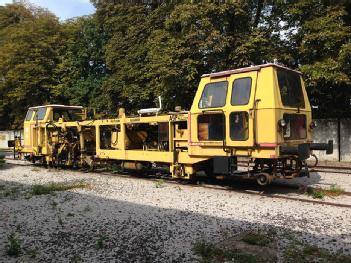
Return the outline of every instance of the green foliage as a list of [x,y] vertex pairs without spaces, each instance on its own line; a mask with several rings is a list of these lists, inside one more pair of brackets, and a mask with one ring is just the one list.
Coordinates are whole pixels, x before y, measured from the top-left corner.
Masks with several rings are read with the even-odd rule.
[[95,15],[76,18],[60,23],[56,17],[45,9],[19,4],[10,4],[0,7],[0,129],[21,127],[25,110],[30,106],[48,103],[64,103],[95,107],[100,111],[115,114],[118,107],[123,107],[132,112],[143,107],[150,107],[159,94],[163,97],[165,109],[172,110],[177,104],[189,110],[201,75],[206,73],[273,61],[275,59],[304,73],[308,92],[312,105],[319,107],[314,111],[316,117],[350,116],[351,80],[351,4],[348,0],[327,1],[317,0],[267,1],[241,0],[222,3],[215,1],[150,1],[146,4],[142,1],[102,0],[93,2],[97,9]]
[[194,243],[193,250],[195,254],[200,257],[200,262],[206,263],[213,262],[226,262],[249,263],[257,263],[264,262],[266,261],[252,254],[242,251],[234,249],[224,249],[220,248],[213,244],[202,241]]
[[58,77],[55,73],[55,68],[60,59],[59,54],[60,46],[62,42],[60,38],[60,24],[55,16],[43,9],[23,6],[15,4],[1,7],[0,12],[0,18],[5,18],[5,21],[0,22],[0,62],[0,98],[0,109],[1,119],[5,120],[2,124],[12,123],[12,128],[20,127],[23,121],[23,117],[27,107],[55,101],[52,91],[52,87],[57,83]]
[[163,186],[165,182],[164,179],[157,179],[155,182],[155,187],[158,188],[162,188],[162,186]]
[[6,162],[5,160],[5,156],[1,155],[0,156],[0,168],[2,168]]
[[302,263],[317,262],[321,262],[350,263],[351,261],[351,257],[349,256],[332,254],[325,250],[311,245],[305,245],[299,242],[295,241],[285,250],[284,255],[284,262],[289,263]]
[[337,184],[333,184],[330,186],[329,193],[334,196],[338,196],[344,194],[345,192],[345,190],[338,185]]
[[326,195],[325,191],[321,190],[323,189],[318,189],[310,187],[308,187],[307,190],[307,195],[308,195],[315,199],[324,199],[324,198]]
[[19,240],[17,238],[15,234],[16,233],[11,233],[8,237],[8,244],[6,247],[6,254],[13,257],[19,257],[22,252],[21,244]]
[[87,187],[87,184],[86,184],[82,182],[77,182],[79,183],[51,183],[47,185],[34,185],[32,188],[32,194],[35,195],[43,195],[50,194],[54,192],[60,191],[64,191],[72,189],[83,188]]
[[261,246],[265,246],[270,243],[272,242],[271,238],[264,234],[258,233],[247,233],[242,237],[242,241],[243,241],[249,244],[254,245]]

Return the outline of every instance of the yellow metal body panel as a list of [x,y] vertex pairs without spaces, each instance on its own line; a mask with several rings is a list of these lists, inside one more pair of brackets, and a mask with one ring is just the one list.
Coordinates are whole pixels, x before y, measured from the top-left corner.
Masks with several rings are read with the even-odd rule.
[[[152,162],[169,164],[171,172],[176,176],[183,173],[188,174],[195,172],[198,164],[216,156],[245,156],[253,158],[279,158],[279,145],[295,145],[312,141],[312,135],[308,125],[312,122],[311,109],[305,88],[301,79],[303,95],[305,103],[305,108],[291,108],[283,106],[277,76],[277,66],[256,67],[236,72],[229,72],[218,75],[208,75],[203,77],[200,82],[190,112],[174,113],[155,116],[142,116],[126,117],[124,113],[119,114],[116,118],[78,121],[66,121],[61,118],[55,122],[53,112],[56,106],[47,106],[47,110],[43,120],[37,120],[34,115],[24,122],[24,144],[21,149],[21,153],[30,153],[36,156],[45,156],[47,162],[55,159],[58,153],[67,150],[64,146],[58,147],[59,142],[67,144],[53,131],[58,129],[64,133],[68,131],[74,131],[76,137],[80,137],[80,143],[74,147],[84,148],[88,142],[94,141],[94,158],[104,160]],[[278,122],[286,113],[301,114],[306,115],[306,138],[295,140],[286,140],[278,126]],[[131,132],[131,128],[140,125],[148,125],[148,127],[159,127],[162,123],[168,126],[168,150],[159,147],[153,148],[137,145],[135,139],[145,144],[145,135],[138,130]],[[227,82],[227,88],[224,106],[209,108],[200,108],[199,104],[208,83]],[[208,138],[210,132],[207,123],[200,125],[199,118],[205,115],[214,118],[221,122],[219,116],[223,116],[223,138],[219,140],[221,134],[217,132],[215,140],[202,139],[200,133],[204,132]],[[232,105],[234,83],[243,79],[250,80],[250,91],[247,102],[243,105]],[[237,141],[234,127],[238,123],[243,126],[242,133],[247,137]],[[110,142],[108,146],[102,144],[106,136],[110,137]],[[104,128],[113,129],[110,135],[105,135]],[[79,158],[83,159],[87,155],[83,149]],[[90,135],[84,134],[84,129],[89,129]]]

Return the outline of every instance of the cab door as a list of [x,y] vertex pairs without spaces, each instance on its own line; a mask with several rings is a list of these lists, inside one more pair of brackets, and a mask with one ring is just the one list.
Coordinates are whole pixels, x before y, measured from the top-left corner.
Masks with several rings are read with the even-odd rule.
[[199,85],[199,88],[195,97],[189,116],[189,144],[203,146],[220,147],[222,148],[225,141],[226,133],[225,134],[226,115],[225,108],[227,104],[229,85],[228,76],[218,78],[210,78],[202,79]]
[[228,78],[229,84],[227,103],[225,108],[226,116],[226,146],[235,147],[249,147],[254,146],[256,106],[255,98],[257,77],[258,71],[251,71],[232,75]]

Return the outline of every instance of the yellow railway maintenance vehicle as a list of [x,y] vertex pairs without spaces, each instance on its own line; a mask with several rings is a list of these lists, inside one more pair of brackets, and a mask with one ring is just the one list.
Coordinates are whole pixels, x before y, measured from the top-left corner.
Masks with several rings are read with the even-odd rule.
[[[51,165],[63,165],[77,167],[92,166],[109,162],[119,163],[124,170],[149,170],[166,169],[173,178],[190,178],[200,171],[204,171],[209,175],[247,176],[255,178],[260,185],[267,185],[275,178],[292,178],[298,176],[309,175],[305,160],[310,156],[312,150],[326,150],[329,155],[333,150],[333,141],[321,144],[312,143],[312,130],[315,126],[312,120],[310,105],[300,73],[276,64],[266,64],[257,66],[203,75],[200,82],[190,111],[177,110],[173,112],[162,113],[161,97],[159,108],[140,109],[137,116],[126,116],[124,109],[120,109],[114,118],[100,120],[80,106],[49,105],[29,108],[24,123],[24,143],[18,138],[15,143],[16,152],[34,162],[39,162]],[[247,167],[245,171],[237,171],[237,156],[247,157]]]

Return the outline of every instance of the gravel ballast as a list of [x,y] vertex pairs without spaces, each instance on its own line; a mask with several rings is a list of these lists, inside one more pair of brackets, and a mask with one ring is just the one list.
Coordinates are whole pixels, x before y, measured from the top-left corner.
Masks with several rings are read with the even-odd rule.
[[[5,262],[146,262],[197,262],[198,258],[193,254],[193,245],[201,239],[216,243],[222,241],[224,237],[236,236],[246,231],[259,231],[274,232],[277,240],[278,252],[277,262],[282,262],[282,254],[285,247],[294,239],[323,248],[332,253],[351,255],[351,209],[246,194],[233,191],[227,191],[167,183],[129,177],[64,170],[56,170],[8,164],[0,172],[0,189],[3,194],[0,198],[0,261]],[[75,183],[79,182],[86,185],[86,187],[40,195],[32,195],[32,186],[52,183],[54,182]],[[6,255],[6,247],[8,243],[8,236],[14,232],[21,245],[21,255],[17,258]]]

